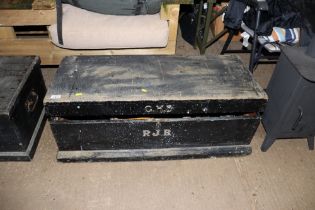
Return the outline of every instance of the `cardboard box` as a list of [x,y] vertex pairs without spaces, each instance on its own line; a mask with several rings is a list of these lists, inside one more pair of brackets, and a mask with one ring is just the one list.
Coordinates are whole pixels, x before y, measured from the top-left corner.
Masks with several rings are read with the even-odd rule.
[[[220,33],[224,28],[223,15],[221,15],[213,21],[210,25],[210,29],[212,33],[213,37],[214,36]],[[213,15],[214,17],[217,13],[218,12],[228,4],[229,3],[222,3],[220,4],[216,4],[213,8]],[[233,41],[238,41],[242,38],[241,37],[239,32],[238,35],[235,35],[232,40]],[[222,41],[226,41],[227,37],[228,39],[228,34],[225,35],[218,40]]]

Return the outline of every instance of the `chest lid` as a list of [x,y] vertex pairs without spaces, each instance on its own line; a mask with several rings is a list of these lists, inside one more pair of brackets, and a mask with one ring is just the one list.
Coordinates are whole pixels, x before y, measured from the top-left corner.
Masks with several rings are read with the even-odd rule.
[[14,111],[15,107],[18,102],[20,95],[21,97],[21,92],[25,84],[35,65],[39,65],[39,58],[34,56],[0,56],[0,90],[1,88],[0,97],[0,115],[4,115],[10,117]]
[[265,103],[267,96],[260,86],[254,81],[249,71],[245,69],[239,58],[235,56],[205,57],[154,56],[75,56],[65,58],[60,65],[53,82],[44,100],[47,114],[51,116],[76,116],[125,115],[166,114],[182,114],[186,113],[199,114],[222,112],[238,112],[242,107],[248,111],[256,111]]

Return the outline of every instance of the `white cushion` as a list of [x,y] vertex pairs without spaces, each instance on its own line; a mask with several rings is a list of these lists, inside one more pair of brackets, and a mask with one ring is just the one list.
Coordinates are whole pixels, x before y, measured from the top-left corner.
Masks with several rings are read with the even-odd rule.
[[52,25],[48,28],[53,43],[59,47],[71,49],[106,49],[129,48],[139,48],[164,47],[167,45],[169,32],[168,23],[166,20],[161,20],[159,14],[151,15],[127,16],[104,15],[92,12],[72,6],[68,4],[63,4],[63,45],[58,44],[57,28],[56,24]]

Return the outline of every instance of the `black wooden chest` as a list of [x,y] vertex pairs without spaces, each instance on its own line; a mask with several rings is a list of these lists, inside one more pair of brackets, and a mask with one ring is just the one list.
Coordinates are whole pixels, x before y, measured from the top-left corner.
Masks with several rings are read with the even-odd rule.
[[0,95],[0,160],[30,160],[33,156],[41,133],[44,115],[43,102],[46,90],[40,68],[40,60],[38,57],[30,56],[18,56],[6,57],[0,56],[0,86],[1,90]]
[[44,100],[46,112],[50,119],[51,127],[59,149],[57,158],[62,161],[93,160],[125,160],[166,159],[248,154],[252,151],[249,145],[261,118],[256,114],[262,111],[266,102],[267,96],[261,88],[252,78],[251,74],[243,66],[240,60],[235,56],[207,57],[143,56],[103,56],[85,57],[68,57],[63,60],[57,72],[53,83]]

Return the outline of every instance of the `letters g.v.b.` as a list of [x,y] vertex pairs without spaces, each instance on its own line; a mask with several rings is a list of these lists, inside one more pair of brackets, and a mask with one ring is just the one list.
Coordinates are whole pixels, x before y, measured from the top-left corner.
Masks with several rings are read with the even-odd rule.
[[156,105],[154,106],[148,105],[144,107],[144,111],[147,113],[169,113],[173,111],[174,110],[174,106],[169,104],[167,105]]

